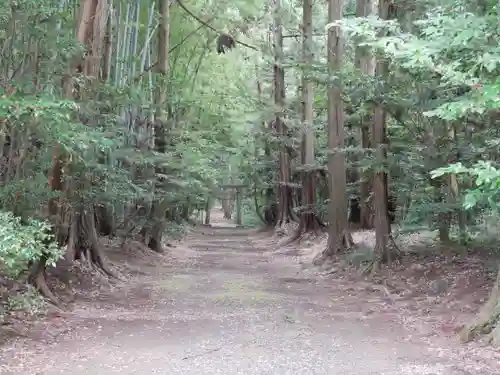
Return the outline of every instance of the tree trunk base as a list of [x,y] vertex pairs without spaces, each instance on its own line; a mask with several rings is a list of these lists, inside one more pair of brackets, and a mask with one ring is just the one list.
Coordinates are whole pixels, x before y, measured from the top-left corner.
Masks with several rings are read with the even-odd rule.
[[496,347],[499,347],[500,345],[500,323],[497,321],[495,328],[492,331],[489,336],[488,342],[492,345]]
[[500,302],[495,311],[491,311],[489,314],[481,313],[470,323],[465,326],[460,332],[460,338],[462,342],[467,343],[483,335],[488,335],[487,340],[488,342],[497,346],[500,345]]
[[[147,223],[141,228],[140,234],[142,238],[142,242],[151,250],[157,253],[164,253],[163,242],[163,237],[165,222],[166,217],[165,212],[161,207],[159,203],[155,203],[151,211],[152,217],[148,218]],[[209,210],[206,219],[210,220],[209,219]]]
[[162,242],[163,232],[163,225],[159,225],[159,227],[153,228],[150,238],[148,242],[148,248],[157,253],[161,254],[165,252]]
[[273,203],[264,209],[264,223],[266,227],[273,228],[277,225],[278,221],[278,217],[279,211],[278,213],[279,208],[277,203]]
[[115,279],[122,279],[112,269],[108,263],[99,242],[93,209],[83,210],[72,212],[71,223],[66,249],[66,262],[71,263],[78,260],[92,270],[97,270],[106,276]]
[[[92,207],[84,211],[83,207],[82,209],[71,212],[71,222],[69,231],[63,240],[59,238],[59,245],[62,246],[66,243],[66,252],[65,256],[66,264],[70,264],[79,259],[91,269],[99,272],[108,277],[123,280],[112,269],[107,260],[100,245],[97,232],[94,208]],[[34,264],[30,272],[29,281],[46,299],[56,306],[62,309],[62,305],[60,301],[49,288],[46,281],[46,270],[47,256],[42,256],[40,260]]]
[[284,242],[281,246],[287,246],[293,243],[299,243],[306,234],[312,233],[318,236],[322,234],[326,226],[316,214],[310,213],[301,215],[299,226],[291,238]]
[[34,264],[28,279],[30,284],[36,288],[42,296],[54,305],[60,309],[64,309],[61,302],[53,293],[48,286],[46,281],[45,272],[47,257],[43,256],[36,264]]
[[500,343],[500,269],[499,269],[496,280],[489,298],[473,321],[465,326],[461,331],[459,335],[462,342],[469,342],[483,335],[487,335],[488,342],[499,347]]
[[259,233],[266,232],[274,232],[276,226],[278,222],[278,213],[279,208],[277,203],[272,203],[266,207],[263,212],[262,216],[257,209],[257,211],[264,225],[258,230]]
[[355,245],[351,232],[348,230],[344,230],[338,240],[338,242],[330,242],[330,239],[328,242],[327,248],[313,260],[313,265],[320,266],[324,264],[327,260],[332,258],[338,254],[343,253],[348,250],[352,249]]
[[378,273],[380,270],[382,261],[374,259],[363,269],[362,274],[364,275],[368,275],[371,277],[372,277]]
[[375,276],[380,271],[382,264],[386,264],[390,267],[392,266],[392,262],[401,258],[402,254],[400,249],[397,246],[391,234],[388,238],[388,242],[386,251],[384,251],[376,245],[373,251],[374,257],[372,261],[366,266],[362,273],[364,275],[368,275],[371,277]]

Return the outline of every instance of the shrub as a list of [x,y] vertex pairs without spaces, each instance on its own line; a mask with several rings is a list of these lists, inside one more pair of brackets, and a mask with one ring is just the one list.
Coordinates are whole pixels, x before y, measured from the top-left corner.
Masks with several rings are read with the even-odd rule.
[[18,276],[29,267],[30,262],[37,261],[45,254],[48,256],[48,264],[54,265],[56,261],[62,257],[63,253],[62,249],[54,242],[54,238],[51,232],[51,227],[49,223],[31,219],[24,223],[21,222],[21,218],[15,216],[10,212],[0,212],[0,271],[7,273],[8,276],[13,277]]

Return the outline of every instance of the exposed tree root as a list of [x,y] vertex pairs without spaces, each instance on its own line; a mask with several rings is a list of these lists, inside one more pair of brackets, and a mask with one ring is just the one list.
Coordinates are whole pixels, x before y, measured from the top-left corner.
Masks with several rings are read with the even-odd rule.
[[373,251],[373,258],[371,262],[366,266],[362,273],[365,275],[369,275],[372,277],[380,271],[382,264],[388,264],[389,267],[391,267],[394,260],[400,259],[402,254],[400,249],[396,244],[392,235],[387,236],[388,242],[384,252],[384,246],[377,244]]
[[499,316],[495,327],[490,334],[488,342],[492,345],[497,347],[500,346],[500,325],[498,321],[500,320],[500,318]]
[[62,303],[52,292],[48,286],[46,281],[45,272],[47,260],[47,256],[44,255],[38,262],[33,265],[28,279],[31,285],[33,285],[40,293],[44,297],[57,307],[63,309]]
[[[336,252],[345,252],[345,251],[350,249],[355,245],[354,242],[352,235],[350,231],[346,229],[342,232],[341,239],[341,246],[337,246],[334,248]],[[330,247],[332,247],[331,244]]]
[[365,275],[369,275],[372,277],[380,271],[381,265],[381,261],[377,259],[372,259],[367,266],[363,269],[362,274]]
[[[117,279],[121,279],[110,267],[99,243],[93,209],[72,211],[71,223],[67,239],[65,260],[68,265],[79,259],[82,263],[87,265],[89,269],[97,270],[106,276]],[[49,301],[56,306],[62,309],[61,301],[57,298],[47,285],[45,273],[48,256],[43,256],[37,263],[33,265],[29,277],[30,283]]]
[[300,220],[299,226],[298,227],[294,234],[288,239],[281,244],[279,245],[282,247],[287,246],[295,242],[299,242],[299,240],[303,237],[305,225],[304,220]]
[[[163,242],[163,237],[165,214],[165,209],[164,211],[159,203],[155,203],[151,211],[151,217],[147,221],[145,225],[141,228],[140,234],[142,238],[142,242],[150,249],[155,252],[160,253],[164,253]],[[208,217],[208,223],[209,221],[210,209],[207,208],[208,211],[206,211],[207,215],[204,225],[210,225],[206,223]]]
[[288,246],[294,243],[300,243],[300,242],[304,236],[304,234],[300,232],[296,231],[293,236],[283,242],[284,243],[279,244],[279,247],[283,247]]
[[257,232],[258,233],[274,233],[275,229],[275,227],[271,226],[264,225],[258,229]]
[[[31,264],[28,276],[28,282],[37,289],[39,293],[51,303],[60,309],[64,309],[64,308],[61,302],[50,289],[46,280],[46,270],[47,262],[49,258],[49,254],[43,253],[39,260]],[[54,235],[55,240],[60,244],[62,244],[68,239],[68,229],[62,221],[62,216],[55,216],[51,216],[51,222],[58,224],[52,228],[50,233]],[[58,227],[58,231],[54,229]]]
[[162,244],[163,230],[163,226],[162,224],[158,224],[153,226],[148,244],[148,248],[158,253],[164,253],[164,249]]
[[493,287],[489,298],[473,321],[465,326],[460,333],[460,338],[462,342],[469,342],[482,335],[488,335],[488,342],[496,346],[500,345],[500,269],[499,269],[495,283]]
[[313,233],[316,235],[322,234],[326,226],[316,214],[312,213],[303,213],[300,220],[299,225],[297,229],[290,239],[284,242],[281,246],[287,246],[293,243],[298,243],[309,233]]
[[[100,268],[107,276],[114,278],[119,278],[117,274],[110,267],[103,253],[102,247],[100,246],[96,229],[94,217],[93,213],[86,212],[76,216],[77,221],[76,224],[79,228],[77,237],[74,241],[76,241],[76,250],[82,252],[87,252],[87,259],[94,265]],[[74,242],[69,240],[69,243]]]
[[344,230],[340,236],[336,239],[329,239],[328,244],[326,249],[313,260],[313,264],[316,266],[320,266],[324,264],[328,260],[339,254],[343,253],[353,248],[355,245],[352,235],[349,230]]

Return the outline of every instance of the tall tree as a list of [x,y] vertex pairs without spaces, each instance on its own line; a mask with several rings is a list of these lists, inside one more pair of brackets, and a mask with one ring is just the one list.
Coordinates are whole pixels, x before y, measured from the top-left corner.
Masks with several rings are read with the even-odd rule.
[[[105,39],[109,10],[107,0],[87,0],[81,2],[81,14],[77,34],[77,40],[87,48],[84,58],[79,61],[75,70],[87,78],[87,84],[72,90],[75,98],[81,100],[88,100],[95,92],[95,87],[96,78],[100,78],[105,46]],[[102,269],[108,274],[113,275],[102,252],[97,234],[95,216],[95,204],[90,204],[85,200],[73,196],[77,201],[71,209],[71,221],[68,242],[67,258],[72,259],[84,259]],[[92,186],[92,177],[77,175],[69,179],[66,187],[68,196],[72,196],[71,190],[88,189]],[[95,125],[93,120],[89,125]],[[68,90],[67,95],[71,96]],[[72,83],[68,86],[73,87]]]
[[[264,194],[264,209],[262,214],[259,209],[257,194],[254,196],[256,211],[261,220],[266,225],[261,229],[266,230],[273,230],[277,223],[278,217],[278,205],[276,202],[276,194],[275,187],[271,182],[265,185]],[[272,140],[271,138],[273,130],[272,122],[263,120],[261,126],[262,134],[258,137],[255,138],[261,142],[256,141],[256,148],[255,146],[256,158],[260,151],[257,145],[262,144],[264,149],[264,161],[265,165],[264,169],[266,174],[270,177],[274,174],[272,166],[274,162],[271,145]],[[258,78],[256,83],[258,99],[262,106],[266,105],[262,93],[262,81]],[[256,187],[260,182],[257,177],[254,182]],[[268,40],[271,41],[271,34],[269,30]],[[258,68],[256,69],[257,76],[258,77]]]
[[[84,259],[92,266],[99,268],[110,276],[114,276],[106,261],[99,243],[96,227],[93,203],[88,205],[73,191],[88,188],[92,183],[88,175],[78,174],[70,177],[69,172],[78,168],[69,161],[62,152],[62,147],[57,145],[54,149],[49,183],[51,190],[58,192],[58,197],[50,199],[48,209],[50,217],[56,228],[56,235],[61,245],[67,241],[67,245],[65,258],[69,263],[77,259]],[[86,52],[83,57],[72,60],[68,75],[63,83],[66,97],[80,99],[84,98],[92,89],[92,78],[99,78],[104,46],[104,40],[109,13],[107,0],[82,0],[80,6],[80,12],[76,34],[78,42],[85,46]],[[30,278],[33,284],[54,303],[58,304],[58,301],[49,289],[45,281],[45,270],[47,257],[43,256],[31,271]],[[72,77],[75,72],[80,73],[88,79],[85,85],[75,88]],[[72,207],[66,204],[67,199],[73,201]],[[63,175],[66,170],[68,175]]]
[[[373,147],[375,148],[376,168],[373,178],[374,208],[374,215],[376,239],[373,262],[365,271],[373,273],[377,272],[382,262],[386,262],[390,265],[394,256],[396,255],[396,248],[394,242],[391,237],[391,229],[388,208],[388,194],[387,153],[388,144],[386,123],[387,121],[387,112],[384,103],[377,103],[375,110],[372,133],[373,141]],[[385,58],[381,56],[378,58],[376,66],[376,73],[381,81],[387,80],[388,64]],[[378,12],[381,19],[386,20],[390,19],[391,0],[379,0]]]
[[[359,199],[360,213],[360,227],[364,229],[368,229],[373,227],[373,211],[370,203],[371,185],[371,174],[363,171],[360,167],[357,174],[360,181],[360,195]],[[373,77],[375,73],[375,62],[369,47],[363,47],[357,46],[355,61],[358,68],[361,72],[363,76]],[[370,127],[374,116],[363,114],[361,121],[358,141],[363,150],[371,148],[370,135]],[[367,17],[373,14],[374,0],[357,0],[356,5],[356,17]]]
[[284,120],[285,94],[285,74],[283,66],[283,62],[284,54],[283,49],[282,14],[281,0],[274,0],[273,44],[274,50],[274,64],[273,68],[274,74],[274,100],[276,108],[276,115],[274,121],[274,125],[277,135],[280,139],[279,156],[278,212],[278,225],[288,222],[294,218],[293,207],[293,193],[290,182],[291,181],[290,160],[289,150],[286,144],[285,140],[288,135],[287,127]]
[[[154,142],[154,147],[156,152],[161,155],[165,153],[166,149],[167,125],[167,102],[169,54],[169,0],[160,0],[158,4],[159,27],[157,33],[157,46],[158,50],[157,59],[157,80],[154,99],[155,103]],[[149,235],[148,247],[155,251],[159,252],[163,252],[162,240],[165,227],[166,218],[165,216],[167,208],[165,205],[166,201],[161,194],[156,194],[152,209],[153,220]],[[158,161],[155,170],[157,177],[156,187],[164,186],[165,182],[161,175],[164,175],[165,169],[162,165],[164,161]]]
[[315,232],[321,229],[323,225],[315,213],[316,199],[316,174],[314,148],[314,129],[313,125],[314,111],[313,100],[314,96],[312,80],[308,71],[311,67],[314,59],[313,50],[313,28],[312,24],[313,18],[312,14],[313,4],[313,0],[303,0],[303,34],[302,57],[303,66],[302,85],[302,108],[303,132],[301,148],[302,180],[301,192],[302,196],[299,226],[296,233],[291,240],[298,239],[303,233],[313,231]]
[[328,31],[327,52],[330,81],[328,89],[328,147],[329,151],[328,162],[328,176],[330,197],[329,210],[329,235],[327,247],[320,256],[315,260],[315,264],[321,264],[329,257],[337,253],[342,252],[352,246],[353,242],[347,223],[346,186],[346,175],[345,156],[343,151],[345,138],[344,129],[344,110],[342,98],[342,88],[341,73],[344,51],[344,40],[341,26],[335,23],[343,18],[343,0],[329,0],[328,13],[329,27]]

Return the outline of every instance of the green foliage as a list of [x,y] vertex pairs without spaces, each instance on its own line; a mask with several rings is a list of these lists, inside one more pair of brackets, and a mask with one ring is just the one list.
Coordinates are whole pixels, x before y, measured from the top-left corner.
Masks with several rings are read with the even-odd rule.
[[472,167],[468,168],[459,163],[454,164],[441,168],[435,170],[430,173],[433,179],[451,173],[459,175],[464,175],[474,181],[474,187],[467,190],[463,201],[464,208],[469,210],[477,206],[486,206],[498,213],[500,208],[500,170],[493,166],[491,162],[480,161]]
[[[500,107],[500,62],[498,8],[496,3],[483,2],[484,7],[473,6],[470,2],[450,0],[437,2],[427,1],[399,4],[397,13],[392,20],[384,21],[376,17],[362,18],[346,18],[341,24],[348,37],[348,46],[354,44],[374,52],[377,58],[387,61],[389,72],[386,76],[366,77],[347,63],[345,70],[345,97],[347,113],[347,124],[355,131],[352,139],[347,138],[350,144],[357,145],[356,135],[362,114],[370,114],[376,104],[383,105],[388,114],[389,165],[385,166],[391,178],[390,187],[403,211],[402,224],[414,230],[421,226],[438,226],[441,216],[455,213],[460,210],[462,197],[456,202],[451,198],[445,179],[429,179],[429,172],[446,166],[454,160],[473,165],[487,156],[497,155],[499,134],[495,113]],[[359,163],[365,170],[375,167],[369,151],[360,162],[349,156],[352,167]],[[470,180],[466,178],[458,190],[467,189]],[[469,191],[464,194],[470,198]]]
[[[284,40],[286,88],[285,108],[275,108],[272,102],[272,47],[268,42],[268,26],[273,16],[263,1],[182,2],[187,8],[221,32],[229,30],[235,37],[261,50],[257,51],[240,46],[223,56],[215,53],[216,32],[204,26],[180,7],[171,7],[169,71],[168,80],[155,74],[157,15],[153,2],[114,2],[115,10],[110,13],[110,62],[106,77],[87,77],[72,72],[76,96],[69,101],[62,85],[71,64],[84,55],[84,48],[74,39],[76,8],[54,0],[22,0],[14,7],[0,4],[0,43],[7,57],[0,62],[1,82],[7,82],[0,97],[0,127],[3,138],[2,154],[9,163],[2,168],[8,172],[0,185],[0,207],[32,218],[56,194],[47,187],[54,147],[59,145],[64,164],[67,207],[105,206],[115,223],[123,222],[135,212],[131,225],[140,229],[152,212],[153,202],[160,200],[167,209],[168,235],[182,233],[183,220],[203,205],[208,194],[221,184],[236,180],[256,190],[260,206],[276,197],[266,195],[268,188],[275,188],[279,176],[276,163],[279,145],[289,146],[294,186],[299,186],[302,111],[299,78],[305,69],[314,78],[315,148],[317,167],[325,168],[328,153],[324,128],[326,121],[327,87],[331,79],[327,74],[325,37],[314,37],[315,65],[306,68],[300,61],[301,38],[288,37]],[[352,18],[353,2],[346,3],[346,20],[342,23],[348,37],[343,71],[337,73],[343,82],[346,117],[346,148],[349,168],[365,171],[383,167],[390,173],[392,193],[403,208],[403,222],[414,227],[429,225],[429,218],[458,209],[445,198],[443,179],[429,180],[429,171],[444,167],[460,153],[460,161],[472,165],[487,155],[497,155],[500,135],[493,112],[499,108],[500,66],[498,7],[488,1],[481,10],[464,1],[426,1],[400,4],[400,13],[391,21]],[[375,166],[371,150],[359,150],[359,130],[363,118],[372,114],[375,105],[383,105],[388,114],[389,166]],[[389,62],[390,72],[384,76],[363,75],[354,65],[356,47],[368,47]],[[283,4],[284,35],[299,35],[301,4],[294,2]],[[161,153],[154,151],[154,115],[158,106],[165,110],[166,151]],[[278,136],[268,125],[280,110],[290,133],[287,137]],[[326,22],[326,9],[314,6],[315,27],[320,30]],[[327,200],[325,181],[318,181],[319,210]],[[166,87],[167,102],[159,104],[154,102],[154,91]],[[253,222],[254,201],[250,201],[245,222]],[[350,181],[350,193],[357,194],[358,181]]]
[[[498,9],[493,8],[490,12],[481,15],[469,12],[458,2],[450,2],[451,4],[431,8],[423,19],[414,20],[411,32],[405,32],[404,27],[394,20],[384,21],[373,19],[358,19],[346,23],[346,30],[354,37],[361,37],[365,40],[361,45],[372,47],[384,53],[400,72],[428,80],[438,80],[439,86],[428,84],[428,86],[442,92],[445,100],[433,110],[425,111],[424,115],[438,117],[444,120],[453,120],[461,118],[468,114],[481,114],[500,107],[500,79],[500,51],[498,41],[500,29],[498,22]],[[379,33],[384,29],[389,36],[380,37]],[[463,94],[456,94],[456,88],[462,88]],[[473,90],[463,90],[464,86]]]
[[[253,66],[244,63],[244,52],[219,57],[210,41],[216,35],[206,29],[179,7],[172,8],[170,45],[174,47],[170,56],[169,82],[164,82],[147,66],[153,64],[156,36],[154,32],[158,22],[152,3],[118,1],[114,12],[110,12],[112,41],[108,82],[73,74],[78,92],[74,100],[67,100],[61,84],[67,77],[68,67],[83,55],[83,47],[75,41],[75,7],[55,0],[33,1],[16,2],[16,8],[6,4],[0,5],[0,44],[8,57],[0,63],[1,80],[10,82],[0,99],[0,128],[3,135],[3,152],[10,164],[4,167],[8,172],[0,187],[0,207],[29,217],[37,216],[50,199],[61,194],[50,190],[48,182],[55,145],[65,163],[63,176],[72,193],[64,197],[72,207],[83,207],[89,204],[103,205],[111,214],[115,223],[124,222],[136,204],[141,208],[130,224],[139,227],[146,221],[155,197],[161,197],[170,211],[166,216],[171,223],[168,236],[182,233],[178,214],[188,205],[187,213],[200,204],[212,188],[226,178],[229,165],[236,169],[248,144],[242,136],[255,117],[255,103],[251,95]],[[147,126],[155,109],[153,94],[159,84],[169,86],[168,102],[164,104],[169,114],[167,126],[168,148],[162,155],[151,148],[152,128]],[[224,6],[212,3],[210,11],[219,16],[213,21],[216,28],[222,30],[236,19],[251,17],[253,5],[244,2],[230,5],[226,10],[231,17],[222,17],[220,11]],[[200,14],[203,9],[202,5],[185,3],[193,13]],[[34,60],[38,63],[36,71],[27,63],[18,70],[19,62]],[[27,151],[22,161],[9,156]],[[235,64],[241,64],[242,68],[229,75]],[[155,166],[162,166],[162,172],[152,170]],[[242,14],[234,18],[241,6]],[[9,75],[16,70],[15,79]]]
[[[242,199],[242,220],[245,227],[251,228],[258,227],[262,225],[262,223],[260,219],[255,211],[255,206],[253,198]],[[234,218],[237,213],[234,213]]]
[[34,220],[28,220],[27,224],[23,225],[20,218],[15,216],[9,212],[0,212],[0,270],[7,272],[10,276],[15,277],[27,269],[29,263],[39,260],[43,255],[48,256],[48,263],[53,265],[63,254],[62,250],[54,243],[50,225],[45,222]]

